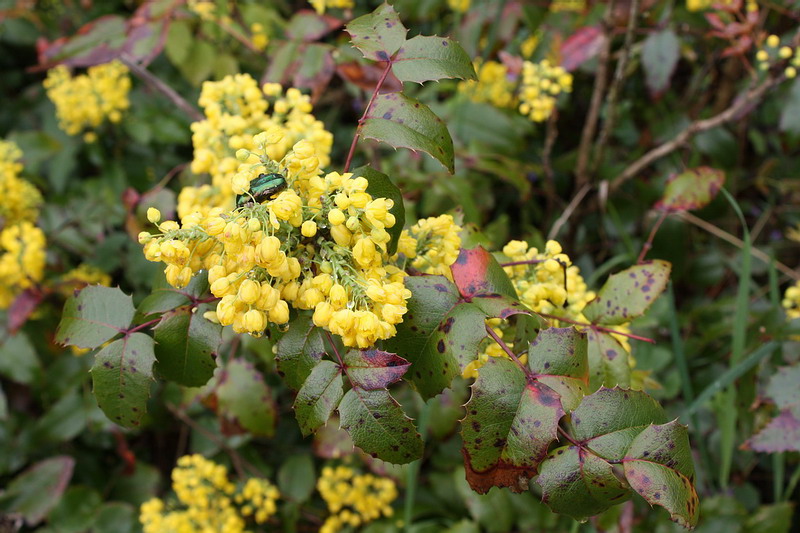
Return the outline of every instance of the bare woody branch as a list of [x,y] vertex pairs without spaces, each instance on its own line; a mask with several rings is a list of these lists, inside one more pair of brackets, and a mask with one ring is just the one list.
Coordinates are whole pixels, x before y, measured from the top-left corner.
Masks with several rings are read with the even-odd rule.
[[174,105],[188,115],[193,121],[200,121],[205,118],[196,108],[189,103],[174,90],[160,79],[151,73],[145,68],[138,64],[133,58],[126,54],[122,54],[119,59],[136,75],[143,80],[154,89],[166,96]]

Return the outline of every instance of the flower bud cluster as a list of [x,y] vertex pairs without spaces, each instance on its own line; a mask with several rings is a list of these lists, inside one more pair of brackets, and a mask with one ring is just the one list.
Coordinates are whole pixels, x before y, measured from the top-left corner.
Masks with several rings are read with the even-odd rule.
[[336,467],[324,467],[317,483],[317,488],[326,503],[331,514],[320,529],[320,533],[335,533],[347,527],[355,528],[380,518],[393,516],[394,511],[390,504],[399,496],[394,481],[369,474],[358,475],[352,468],[342,466]]
[[522,77],[519,93],[520,103],[519,112],[528,117],[535,122],[543,122],[549,118],[556,106],[558,95],[562,93],[571,93],[573,76],[560,66],[553,66],[547,59],[537,63],[527,61],[523,62]]
[[23,167],[21,161],[23,154],[16,144],[10,141],[0,140],[0,225],[22,221],[34,222],[38,218],[39,208],[42,202],[42,197],[38,189],[29,182],[20,177]]
[[227,468],[196,454],[181,457],[172,473],[172,487],[178,500],[176,505],[168,505],[161,499],[153,498],[142,504],[140,510],[140,519],[144,533],[170,533],[211,531],[223,533],[245,533],[246,522],[251,517],[256,524],[264,524],[276,511],[276,501],[280,496],[278,489],[264,479],[250,478],[240,490],[229,481]]
[[452,275],[450,267],[458,257],[461,241],[459,234],[462,228],[455,223],[452,216],[446,214],[420,220],[410,228],[402,232],[398,244],[398,261],[402,255],[404,268],[409,260],[410,266],[423,273],[444,275],[452,280]]
[[[207,269],[211,292],[220,299],[212,318],[236,331],[259,335],[271,324],[286,324],[291,309],[312,310],[314,324],[341,336],[345,345],[366,348],[395,334],[395,326],[406,312],[406,301],[411,295],[403,284],[404,272],[388,262],[386,250],[390,237],[386,229],[395,225],[391,199],[373,197],[367,192],[368,180],[334,172],[321,176],[320,159],[313,142],[300,140],[278,164],[271,160],[269,146],[279,137],[263,132],[247,143],[257,146],[258,152],[241,149],[238,155],[242,162],[232,179],[231,191],[252,200],[229,212],[215,207],[205,215],[198,211],[183,217],[180,222],[168,221],[157,224],[161,234],[143,233],[140,237],[147,260],[166,262],[166,280],[175,287],[184,286],[200,269]],[[250,191],[251,180],[264,174],[277,173],[285,170],[286,188],[256,202]],[[147,215],[151,222],[158,223],[161,215],[154,209]]]
[[332,9],[336,8],[343,9],[349,9],[353,8],[355,4],[354,0],[309,0],[309,2],[319,15],[325,14],[326,9]]
[[796,77],[800,66],[800,48],[792,48],[791,46],[781,45],[780,36],[772,34],[767,37],[765,44],[756,54],[756,58],[759,70],[767,70],[776,63],[789,60],[784,69],[784,74],[788,79],[792,79]]
[[788,318],[792,320],[800,318],[800,281],[786,289],[782,303],[782,305],[786,312]]
[[477,76],[477,80],[468,80],[459,83],[458,87],[459,91],[465,93],[472,100],[476,102],[486,102],[500,108],[516,108],[518,100],[515,93],[516,85],[516,80],[505,64],[489,60],[484,62],[479,59],[474,62],[474,66]]
[[88,285],[95,285],[110,286],[111,282],[111,277],[105,272],[98,268],[84,263],[62,275],[60,283],[58,287],[60,292],[66,297],[70,296],[76,289],[82,288]]
[[220,82],[204,82],[199,101],[206,118],[191,125],[194,156],[190,169],[196,174],[210,173],[211,181],[209,185],[184,188],[178,198],[178,214],[180,219],[198,210],[206,215],[211,208],[218,207],[228,211],[234,208],[235,194],[231,188],[233,176],[237,173],[240,163],[236,158],[237,150],[254,151],[257,147],[253,137],[260,132],[269,132],[270,142],[265,148],[267,156],[274,161],[280,161],[296,142],[303,140],[313,144],[320,168],[327,167],[333,139],[322,123],[313,116],[309,97],[290,87],[284,94],[280,84],[267,84],[262,87],[247,73],[224,77]]
[[[116,60],[109,63],[89,67],[86,73],[73,77],[66,66],[61,65],[49,70],[44,84],[48,97],[55,104],[60,127],[70,135],[76,135],[85,130],[95,130],[106,120],[113,123],[119,123],[130,104],[128,95],[131,85],[128,67]],[[89,142],[96,140],[96,134],[92,131],[88,131],[84,138]]]
[[0,309],[4,309],[10,306],[16,296],[24,290],[33,286],[43,279],[46,257],[45,247],[46,243],[44,233],[29,221],[23,221],[5,226],[0,233]]

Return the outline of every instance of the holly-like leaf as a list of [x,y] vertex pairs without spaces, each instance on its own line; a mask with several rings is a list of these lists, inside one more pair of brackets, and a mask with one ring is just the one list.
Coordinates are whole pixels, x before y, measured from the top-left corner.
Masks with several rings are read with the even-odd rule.
[[354,444],[373,457],[396,464],[405,464],[422,457],[424,444],[411,419],[406,416],[399,405],[391,396],[387,390],[364,390],[358,387],[354,387],[346,393],[339,406],[341,428],[346,430],[350,435]]
[[467,478],[472,488],[479,493],[486,493],[492,486],[509,487],[512,491],[519,492],[527,489],[527,481],[536,474],[538,465],[545,456],[549,445],[556,439],[558,422],[564,413],[559,396],[555,391],[532,376],[527,376],[511,360],[491,357],[480,369],[478,378],[472,386],[472,395],[466,406],[466,415],[462,423],[463,449]]
[[454,173],[454,151],[452,139],[444,122],[425,105],[401,93],[390,93],[378,95],[364,120],[361,132],[364,137],[387,143],[396,148],[402,147],[415,151],[424,151],[444,165],[450,173]]
[[164,285],[156,288],[140,303],[137,309],[137,313],[142,316],[151,314],[162,313],[189,304],[195,299],[206,293],[209,287],[207,273],[205,270],[194,276],[187,286],[181,289],[177,289],[171,286],[164,281]]
[[566,71],[571,72],[587,61],[597,56],[605,43],[607,37],[599,24],[592,26],[585,26],[574,31],[563,43],[560,50],[562,59],[561,64]]
[[680,43],[675,33],[670,29],[650,33],[644,43],[642,54],[642,63],[644,70],[646,83],[652,96],[657,97],[664,93],[669,86],[670,79],[678,62],[680,53]]
[[365,177],[368,181],[368,186],[366,190],[373,198],[386,198],[392,200],[393,206],[390,212],[395,218],[395,224],[390,228],[385,229],[392,239],[387,244],[387,253],[392,256],[397,250],[398,240],[405,224],[405,209],[401,192],[399,188],[390,180],[388,176],[368,166],[362,166],[353,170],[353,178],[360,177]]
[[71,479],[75,463],[74,458],[67,456],[55,456],[37,463],[15,477],[0,494],[0,509],[4,513],[17,513],[21,515],[29,526],[35,526],[58,504]]
[[663,291],[669,279],[671,264],[662,260],[646,261],[610,276],[599,292],[596,298],[589,303],[584,310],[584,314],[593,324],[616,325],[623,324],[643,314]]
[[346,25],[345,29],[350,35],[353,46],[360,50],[365,57],[377,61],[389,61],[405,41],[407,32],[394,8],[385,2],[371,13],[356,18]]
[[528,365],[537,380],[551,388],[560,396],[562,405],[566,411],[570,411],[577,407],[581,400],[586,395],[589,378],[587,352],[587,339],[586,334],[578,331],[572,327],[567,328],[549,328],[541,330],[537,337],[530,344],[528,355]]
[[590,372],[590,390],[594,391],[602,386],[609,387],[619,386],[625,388],[630,387],[632,374],[628,353],[619,341],[610,334],[600,331],[587,329],[588,343],[588,357]]
[[366,390],[374,390],[383,389],[402,378],[410,366],[409,362],[395,354],[379,350],[350,350],[344,354],[343,359],[347,374],[353,386]]
[[155,352],[157,360],[156,369],[164,378],[186,386],[197,387],[207,383],[216,368],[215,352],[221,340],[221,326],[206,319],[199,313],[188,307],[182,307],[164,315],[154,330]]
[[691,528],[697,524],[699,501],[694,485],[694,469],[689,444],[687,427],[673,421],[666,424],[649,426],[635,437],[623,459],[625,478],[633,489],[652,505],[663,506],[670,514],[671,519],[684,527]]
[[392,64],[392,71],[399,80],[416,82],[421,84],[425,81],[438,80],[446,78],[471,79],[476,79],[476,74],[470,58],[459,43],[447,37],[429,36],[417,36],[406,41],[399,50]]
[[744,447],[760,452],[772,453],[786,451],[800,451],[800,389],[798,385],[800,381],[800,366],[781,367],[770,379],[766,392],[767,396],[772,399],[781,412],[763,428],[746,442]]
[[517,296],[516,291],[508,276],[493,256],[481,246],[470,249],[463,248],[459,250],[459,255],[456,260],[451,266],[454,282],[463,298],[469,299],[479,295],[492,294],[503,294],[516,300]]
[[506,318],[515,314],[528,312],[523,305],[504,296],[493,294],[473,298],[471,302],[462,302],[455,286],[443,276],[415,276],[406,279],[406,288],[412,291],[412,296],[407,302],[408,311],[402,323],[397,325],[397,334],[383,343],[387,351],[393,352],[411,363],[411,367],[406,375],[421,395],[426,399],[436,395],[449,386],[453,378],[462,374],[467,365],[477,358],[480,341],[486,337],[485,319],[489,317]]
[[655,208],[671,212],[699,209],[709,204],[720,190],[725,181],[725,175],[724,171],[704,166],[673,174],[668,178],[662,198],[655,204]]
[[284,379],[287,385],[295,390],[299,390],[303,385],[313,369],[319,362],[325,352],[324,342],[321,334],[321,330],[315,326],[310,314],[302,314],[290,323],[288,331],[278,340],[276,360],[278,372]]
[[295,410],[297,420],[304,436],[314,433],[317,429],[326,424],[330,416],[337,407],[344,394],[341,368],[331,361],[325,360],[316,365],[298,393],[293,406]]
[[615,475],[610,461],[619,462],[635,437],[651,424],[665,421],[665,414],[657,402],[643,392],[618,389],[603,389],[586,397],[572,413],[573,440],[577,445],[558,448],[549,454],[542,464],[538,481],[543,491],[543,501],[555,512],[583,520],[625,500],[630,496],[630,491]]
[[216,393],[219,407],[218,414],[229,422],[236,423],[253,435],[270,437],[274,434],[276,419],[276,406],[270,390],[264,381],[263,376],[249,362],[239,359],[230,361],[223,370],[218,382]]
[[127,329],[130,325],[135,313],[131,297],[123,293],[120,289],[100,286],[87,286],[76,295],[68,297],[63,310],[61,321],[57,329],[55,337],[56,342],[67,345],[72,345],[82,348],[95,348]]
[[97,353],[91,372],[93,383],[93,391],[99,406],[110,420],[124,427],[138,427],[145,412],[153,377],[152,367],[155,362],[153,339],[145,334],[137,332],[110,343]]

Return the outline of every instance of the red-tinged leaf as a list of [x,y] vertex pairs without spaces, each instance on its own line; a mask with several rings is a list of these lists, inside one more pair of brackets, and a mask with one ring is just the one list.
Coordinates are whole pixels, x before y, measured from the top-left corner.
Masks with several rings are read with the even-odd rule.
[[673,174],[668,178],[662,198],[655,204],[654,208],[671,212],[699,209],[709,204],[717,194],[725,181],[725,175],[724,171],[705,166]]
[[635,437],[623,459],[623,465],[626,479],[630,486],[650,504],[664,507],[670,514],[671,519],[683,527],[692,528],[696,526],[698,521],[699,501],[694,485],[694,468],[689,445],[687,428],[674,421],[666,424],[649,426]]
[[4,490],[0,502],[0,509],[5,513],[21,514],[28,526],[34,526],[43,520],[46,515],[58,504],[72,477],[75,461],[71,456],[55,456],[36,463],[10,481]]
[[8,327],[9,332],[13,334],[17,332],[27,321],[44,298],[45,293],[36,289],[27,289],[16,297],[9,308],[7,313]]
[[338,459],[355,453],[354,444],[349,434],[345,430],[341,429],[338,415],[334,414],[329,418],[328,423],[315,432],[312,446],[315,456],[325,459]]
[[351,350],[344,354],[343,361],[347,374],[353,385],[365,390],[374,390],[383,389],[402,378],[410,366],[409,362],[393,353],[377,350]]
[[293,77],[293,86],[299,88],[307,88],[311,89],[312,95],[312,102],[316,102],[328,86],[331,79],[335,71],[335,64],[332,53],[332,47],[322,44],[309,44],[303,50],[302,54],[303,58]]
[[558,422],[564,414],[559,395],[555,391],[532,376],[527,376],[510,359],[490,358],[480,369],[478,378],[472,386],[472,395],[465,407],[466,415],[462,423],[463,450],[467,479],[474,491],[485,494],[493,486],[508,487],[515,492],[527,491],[527,481],[536,474],[538,465],[546,455],[549,445],[556,439]]
[[461,249],[458,257],[451,267],[454,281],[461,295],[467,300],[484,294],[502,294],[517,299],[517,294],[508,276],[492,255],[482,247],[478,247],[471,249]]
[[528,365],[532,372],[532,376],[558,393],[563,407],[567,412],[575,409],[586,394],[589,381],[589,372],[587,354],[587,336],[573,327],[567,328],[549,328],[541,330],[536,338],[530,344],[528,352]]
[[744,444],[742,448],[751,449],[759,452],[772,453],[784,451],[800,451],[800,386],[800,365],[788,367],[782,367],[771,377],[765,393],[781,411],[776,417]]
[[[385,69],[382,65],[373,63],[365,64],[355,61],[339,63],[336,67],[336,73],[346,81],[353,84],[366,91],[372,91],[376,86]],[[381,93],[389,93],[402,91],[402,84],[391,71],[386,78],[381,88]]]
[[561,52],[562,58],[561,65],[566,70],[570,72],[574,71],[583,63],[597,56],[604,43],[606,38],[600,26],[597,25],[593,26],[587,26],[579,29],[568,38],[561,47]]
[[286,35],[289,39],[309,42],[316,41],[323,37],[332,31],[342,26],[342,20],[327,14],[320,15],[312,10],[305,9],[299,11],[292,17],[287,26],[285,31]]

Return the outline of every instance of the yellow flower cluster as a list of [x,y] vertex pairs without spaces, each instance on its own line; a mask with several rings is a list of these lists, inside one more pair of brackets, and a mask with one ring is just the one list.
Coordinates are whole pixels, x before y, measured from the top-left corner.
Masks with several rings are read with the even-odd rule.
[[266,48],[269,43],[269,37],[262,23],[254,23],[250,25],[251,35],[251,42],[256,49],[262,51]]
[[211,177],[211,185],[183,188],[178,200],[178,215],[182,218],[196,211],[206,215],[212,208],[221,208],[227,211],[234,207],[235,194],[232,189],[232,180],[241,163],[234,157],[238,149],[254,150],[253,138],[258,132],[269,131],[273,139],[281,139],[267,146],[267,155],[274,161],[280,161],[295,143],[302,140],[312,143],[321,167],[328,166],[333,137],[313,115],[310,100],[297,89],[291,88],[284,94],[280,84],[266,84],[260,89],[257,82],[249,74],[236,74],[215,82],[204,82],[199,102],[207,119],[192,124],[194,153],[191,169],[196,174],[208,173]]
[[547,59],[537,63],[527,61],[523,62],[522,79],[519,94],[519,112],[528,117],[535,122],[542,122],[548,119],[555,108],[558,94],[571,92],[573,79],[571,74],[565,71],[563,67],[551,65]]
[[795,284],[786,289],[782,303],[783,306],[786,311],[787,317],[791,320],[798,318],[800,318],[800,282],[796,282]]
[[82,264],[61,276],[62,282],[61,288],[63,293],[67,296],[71,294],[75,289],[83,287],[87,285],[95,285],[110,286],[111,282],[111,278],[107,273],[96,267],[86,264]]
[[[688,11],[698,11],[710,9],[714,4],[731,5],[735,2],[732,0],[686,0],[686,6]],[[747,0],[745,4],[747,12],[753,12],[758,10],[758,5],[756,1],[752,0]]]
[[792,79],[796,77],[800,66],[800,48],[793,49],[791,46],[781,46],[780,36],[772,34],[766,40],[765,47],[760,49],[756,54],[756,59],[760,70],[768,70],[775,62],[779,61],[790,60],[785,68],[784,73],[788,79]]
[[586,6],[586,0],[554,0],[550,7],[551,12],[574,11],[581,11],[585,10]]
[[309,2],[319,15],[325,14],[326,9],[332,9],[336,8],[343,9],[351,9],[355,6],[354,0],[309,0]]
[[29,182],[19,177],[24,167],[21,162],[23,154],[16,144],[10,141],[0,140],[0,228],[6,223],[13,223],[23,221],[33,222],[38,218],[39,210],[42,200],[40,192]]
[[216,16],[217,8],[215,0],[188,0],[187,6],[190,11],[198,16],[203,20],[212,22],[216,20]]
[[517,98],[515,94],[516,82],[510,74],[507,66],[502,63],[490,60],[483,63],[480,59],[473,62],[478,79],[459,82],[458,90],[464,93],[472,100],[476,102],[486,102],[500,108],[513,108],[517,106]]
[[530,58],[533,54],[540,42],[541,36],[541,31],[537,31],[535,34],[531,35],[523,41],[520,45],[520,52],[524,58]]
[[176,506],[168,506],[162,499],[154,498],[141,505],[140,518],[144,533],[245,533],[246,519],[252,516],[254,523],[263,524],[277,511],[275,502],[280,496],[278,490],[266,480],[251,478],[238,493],[235,485],[229,481],[226,468],[196,454],[181,457],[172,473],[172,486],[178,501]]
[[395,484],[391,479],[378,477],[370,474],[359,475],[351,468],[343,466],[333,467],[324,467],[316,486],[325,501],[331,514],[320,529],[320,533],[335,533],[348,526],[355,528],[384,516],[391,517],[394,511],[390,504],[397,498],[398,494]]
[[[245,141],[245,145],[258,147],[256,152],[241,148],[237,155],[242,162],[232,179],[231,190],[242,198],[241,206],[229,211],[215,207],[205,215],[197,211],[182,217],[181,222],[167,221],[159,224],[160,235],[143,232],[140,237],[147,260],[164,262],[167,281],[175,287],[185,286],[197,271],[207,269],[212,293],[221,299],[212,318],[238,332],[260,336],[270,324],[285,324],[289,319],[289,309],[312,310],[315,324],[341,336],[345,345],[365,348],[396,333],[395,326],[406,312],[406,301],[412,294],[403,286],[404,272],[388,262],[386,250],[390,237],[386,229],[395,225],[392,200],[372,197],[367,191],[368,180],[334,172],[321,176],[320,159],[312,142],[300,141],[277,163],[271,159],[272,145],[284,142],[283,130],[277,127]],[[257,201],[250,191],[251,181],[281,173],[286,182],[285,188]],[[160,213],[153,208],[147,215],[153,224],[159,222]]]
[[[44,84],[49,98],[55,105],[60,127],[70,135],[76,135],[87,129],[92,130],[98,127],[106,120],[115,123],[119,122],[130,105],[128,95],[131,85],[128,68],[117,60],[108,63],[89,67],[87,73],[73,77],[66,66],[61,65],[49,70]],[[89,143],[96,139],[96,134],[91,130],[84,136]]]
[[458,257],[461,244],[461,240],[459,234],[462,228],[455,223],[451,215],[445,215],[420,220],[410,228],[402,232],[398,242],[397,256],[393,258],[396,262],[403,255],[403,270],[405,270],[406,262],[410,260],[413,268],[423,273],[444,275],[452,280],[452,274],[450,267]]
[[448,6],[450,9],[459,13],[464,13],[468,11],[471,4],[471,0],[447,0]]
[[29,221],[24,221],[5,226],[0,234],[0,309],[7,308],[19,293],[33,286],[43,279],[46,256],[45,247],[46,243],[44,233]]

